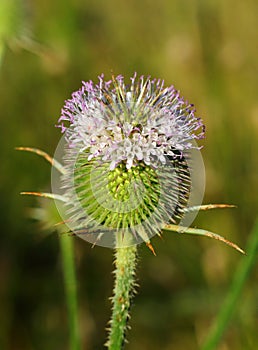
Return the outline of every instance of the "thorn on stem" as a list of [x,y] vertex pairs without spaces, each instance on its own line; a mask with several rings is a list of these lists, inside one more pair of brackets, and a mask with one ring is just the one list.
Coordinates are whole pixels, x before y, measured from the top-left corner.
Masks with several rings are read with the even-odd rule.
[[154,249],[151,243],[150,242],[146,242],[147,247],[150,249],[154,256],[156,256],[155,250]]

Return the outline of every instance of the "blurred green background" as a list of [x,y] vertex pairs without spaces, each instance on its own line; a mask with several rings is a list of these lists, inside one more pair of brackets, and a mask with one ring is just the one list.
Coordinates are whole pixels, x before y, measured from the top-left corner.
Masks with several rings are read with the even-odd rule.
[[[121,73],[128,78],[135,72],[165,79],[165,85],[174,84],[189,101],[194,103],[207,128],[203,151],[207,179],[204,203],[234,203],[238,208],[199,213],[194,225],[219,233],[236,242],[244,248],[257,214],[258,88],[258,53],[257,32],[258,1],[254,0],[239,1],[227,0],[122,1],[38,0],[0,0],[0,138],[1,142],[0,203],[1,230],[0,243],[0,348],[10,350],[53,349],[68,350],[68,330],[58,237],[42,230],[38,223],[28,218],[30,207],[38,207],[36,198],[19,196],[20,191],[50,191],[50,166],[43,160],[34,155],[14,151],[15,146],[38,147],[53,155],[60,136],[60,130],[54,127],[64,100],[70,97],[71,92],[79,88],[82,80],[96,79],[102,71],[107,76]],[[237,265],[244,257],[232,249],[210,239],[166,234],[162,240],[154,238],[153,243],[158,254],[155,258],[145,246],[140,247],[138,274],[140,288],[133,305],[128,350],[146,349],[151,350],[198,349],[225,297]],[[112,291],[112,250],[99,247],[92,248],[88,243],[75,238],[80,320],[83,349],[102,349],[106,337],[105,328],[110,315],[110,303],[108,299]],[[249,276],[233,318],[218,349],[256,349],[258,342],[258,273],[256,267]]]

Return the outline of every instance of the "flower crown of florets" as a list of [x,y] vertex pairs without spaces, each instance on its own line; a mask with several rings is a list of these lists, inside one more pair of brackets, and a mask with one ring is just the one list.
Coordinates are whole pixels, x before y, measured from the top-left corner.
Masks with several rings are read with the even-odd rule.
[[[204,134],[204,127],[201,119],[196,117],[193,105],[186,102],[172,86],[164,88],[164,81],[141,77],[137,79],[136,74],[130,78],[131,84],[125,85],[124,77],[120,75],[105,82],[103,74],[99,78],[99,83],[95,84],[91,81],[83,83],[82,88],[72,94],[72,98],[66,101],[58,125],[66,135],[69,146],[87,154],[88,160],[97,159],[110,163],[110,170],[115,169],[121,162],[125,163],[127,170],[143,161],[147,165],[153,164],[154,160],[156,164],[166,164],[166,155],[174,158],[183,155],[184,151],[194,148],[193,140],[203,138]],[[64,125],[67,120],[71,124],[68,126]]]

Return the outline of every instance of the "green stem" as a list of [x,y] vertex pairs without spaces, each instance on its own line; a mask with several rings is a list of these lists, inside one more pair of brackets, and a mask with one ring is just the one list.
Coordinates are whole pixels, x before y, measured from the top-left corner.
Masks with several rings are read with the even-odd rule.
[[73,237],[66,235],[60,235],[60,244],[62,256],[63,272],[66,297],[66,301],[68,314],[69,327],[70,335],[70,350],[77,350],[81,349],[80,343],[79,330],[78,314],[77,301],[75,268],[74,257]]
[[230,288],[229,292],[213,326],[210,331],[203,346],[202,345],[202,350],[212,350],[216,348],[231,318],[233,313],[237,306],[244,284],[248,277],[251,269],[255,263],[257,258],[258,242],[258,221],[257,221],[250,236],[247,246],[247,254],[240,263],[235,273],[233,281]]
[[134,292],[135,282],[135,278],[136,256],[137,249],[136,245],[122,248],[117,248],[115,252],[115,279],[114,294],[112,298],[112,302],[113,306],[111,319],[110,324],[109,336],[107,344],[106,344],[109,350],[121,350],[125,341],[125,336],[129,315],[130,306],[131,298]]

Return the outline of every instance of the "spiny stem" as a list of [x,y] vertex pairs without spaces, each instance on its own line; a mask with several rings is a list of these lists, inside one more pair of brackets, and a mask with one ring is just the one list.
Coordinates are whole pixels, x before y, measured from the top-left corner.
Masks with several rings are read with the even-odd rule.
[[68,316],[70,336],[70,350],[81,350],[80,341],[79,331],[78,310],[77,305],[76,282],[74,256],[73,237],[66,235],[60,235],[60,244],[62,256],[63,271],[66,296],[66,301]]
[[134,294],[135,280],[136,254],[137,250],[136,244],[128,247],[116,248],[115,255],[115,272],[114,270],[115,279],[114,294],[112,298],[113,309],[110,324],[109,334],[108,341],[106,345],[109,350],[121,350],[125,341],[125,335],[129,318],[129,314],[131,299],[132,295]]

